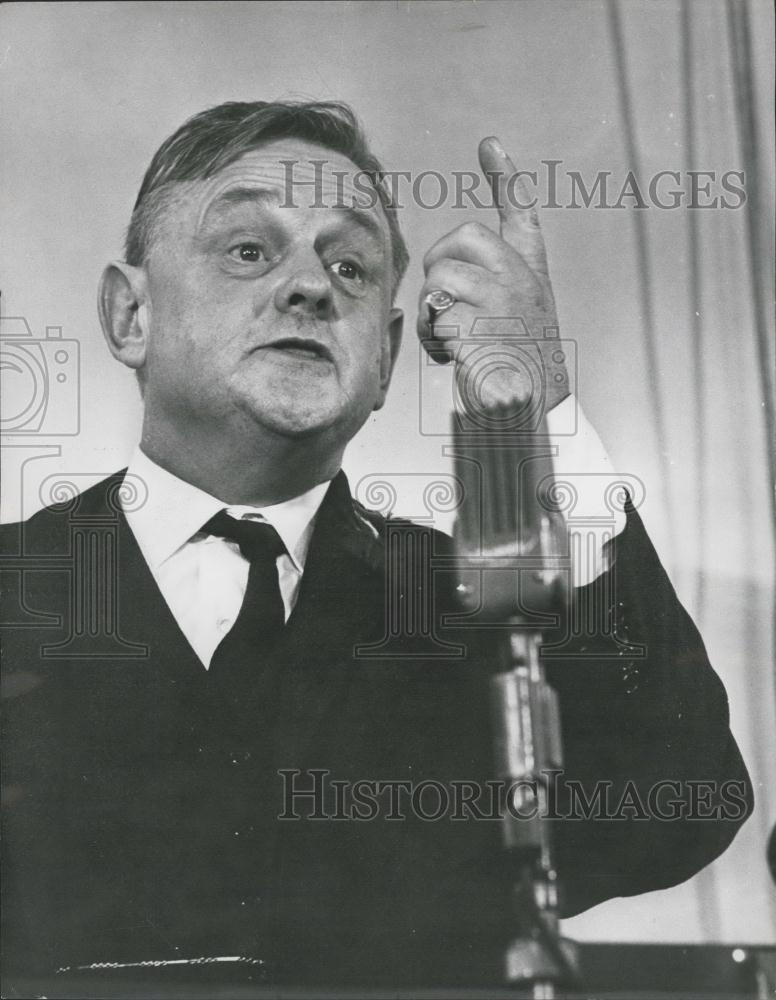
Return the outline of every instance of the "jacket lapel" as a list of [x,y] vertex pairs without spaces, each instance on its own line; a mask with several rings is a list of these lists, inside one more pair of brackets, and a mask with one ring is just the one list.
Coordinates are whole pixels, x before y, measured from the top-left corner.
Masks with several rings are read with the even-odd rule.
[[80,496],[76,507],[69,515],[73,523],[104,520],[115,537],[115,597],[116,631],[130,658],[137,659],[147,658],[149,663],[175,683],[206,677],[206,670],[178,625],[144,558],[119,502],[123,491],[126,468],[98,484]]
[[277,652],[277,668],[281,673],[280,696],[275,729],[276,758],[284,766],[299,758],[310,745],[320,738],[321,730],[334,723],[340,706],[344,704],[358,664],[354,651],[358,644],[380,638],[384,624],[385,565],[383,543],[369,523],[356,512],[345,474],[341,472],[333,481],[319,511],[297,603]]

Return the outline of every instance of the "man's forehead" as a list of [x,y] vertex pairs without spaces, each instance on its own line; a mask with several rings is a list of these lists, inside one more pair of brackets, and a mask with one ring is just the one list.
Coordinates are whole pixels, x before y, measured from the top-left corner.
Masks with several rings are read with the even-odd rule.
[[367,174],[343,154],[320,145],[299,140],[284,139],[270,142],[244,154],[209,178],[195,182],[200,209],[200,218],[221,210],[227,211],[231,205],[250,199],[250,192],[255,191],[257,202],[267,202],[283,208],[349,209],[372,217],[380,229],[387,232],[387,221],[377,193]]

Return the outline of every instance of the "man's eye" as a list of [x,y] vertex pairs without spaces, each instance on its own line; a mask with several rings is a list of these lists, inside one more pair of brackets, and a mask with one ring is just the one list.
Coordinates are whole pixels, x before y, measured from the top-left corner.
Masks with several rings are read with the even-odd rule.
[[230,250],[230,254],[237,259],[243,262],[250,263],[255,263],[266,260],[265,253],[259,244],[255,243],[241,243]]
[[360,266],[351,261],[337,261],[330,265],[330,269],[340,278],[346,281],[351,282],[363,283],[364,278],[364,272]]

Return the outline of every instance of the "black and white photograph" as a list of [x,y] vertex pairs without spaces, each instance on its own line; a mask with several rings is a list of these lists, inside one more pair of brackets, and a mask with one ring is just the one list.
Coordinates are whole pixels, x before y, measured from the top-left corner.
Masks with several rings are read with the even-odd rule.
[[4,998],[255,998],[759,1000],[776,997],[776,426],[774,8],[768,0],[104,0],[0,5],[0,460],[0,625],[2,629],[2,846],[0,995]]

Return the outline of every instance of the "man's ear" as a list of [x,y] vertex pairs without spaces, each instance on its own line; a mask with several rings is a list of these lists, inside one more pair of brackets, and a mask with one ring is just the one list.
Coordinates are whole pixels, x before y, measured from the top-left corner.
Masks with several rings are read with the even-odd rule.
[[393,307],[390,312],[383,341],[383,346],[380,361],[380,393],[377,401],[373,409],[378,410],[383,406],[390,383],[402,340],[404,316],[402,310]]
[[150,301],[148,296],[146,272],[143,268],[135,267],[122,262],[111,262],[104,270],[99,284],[98,301],[99,317],[107,344],[114,357],[130,368],[139,369],[145,364],[148,343],[150,320]]

